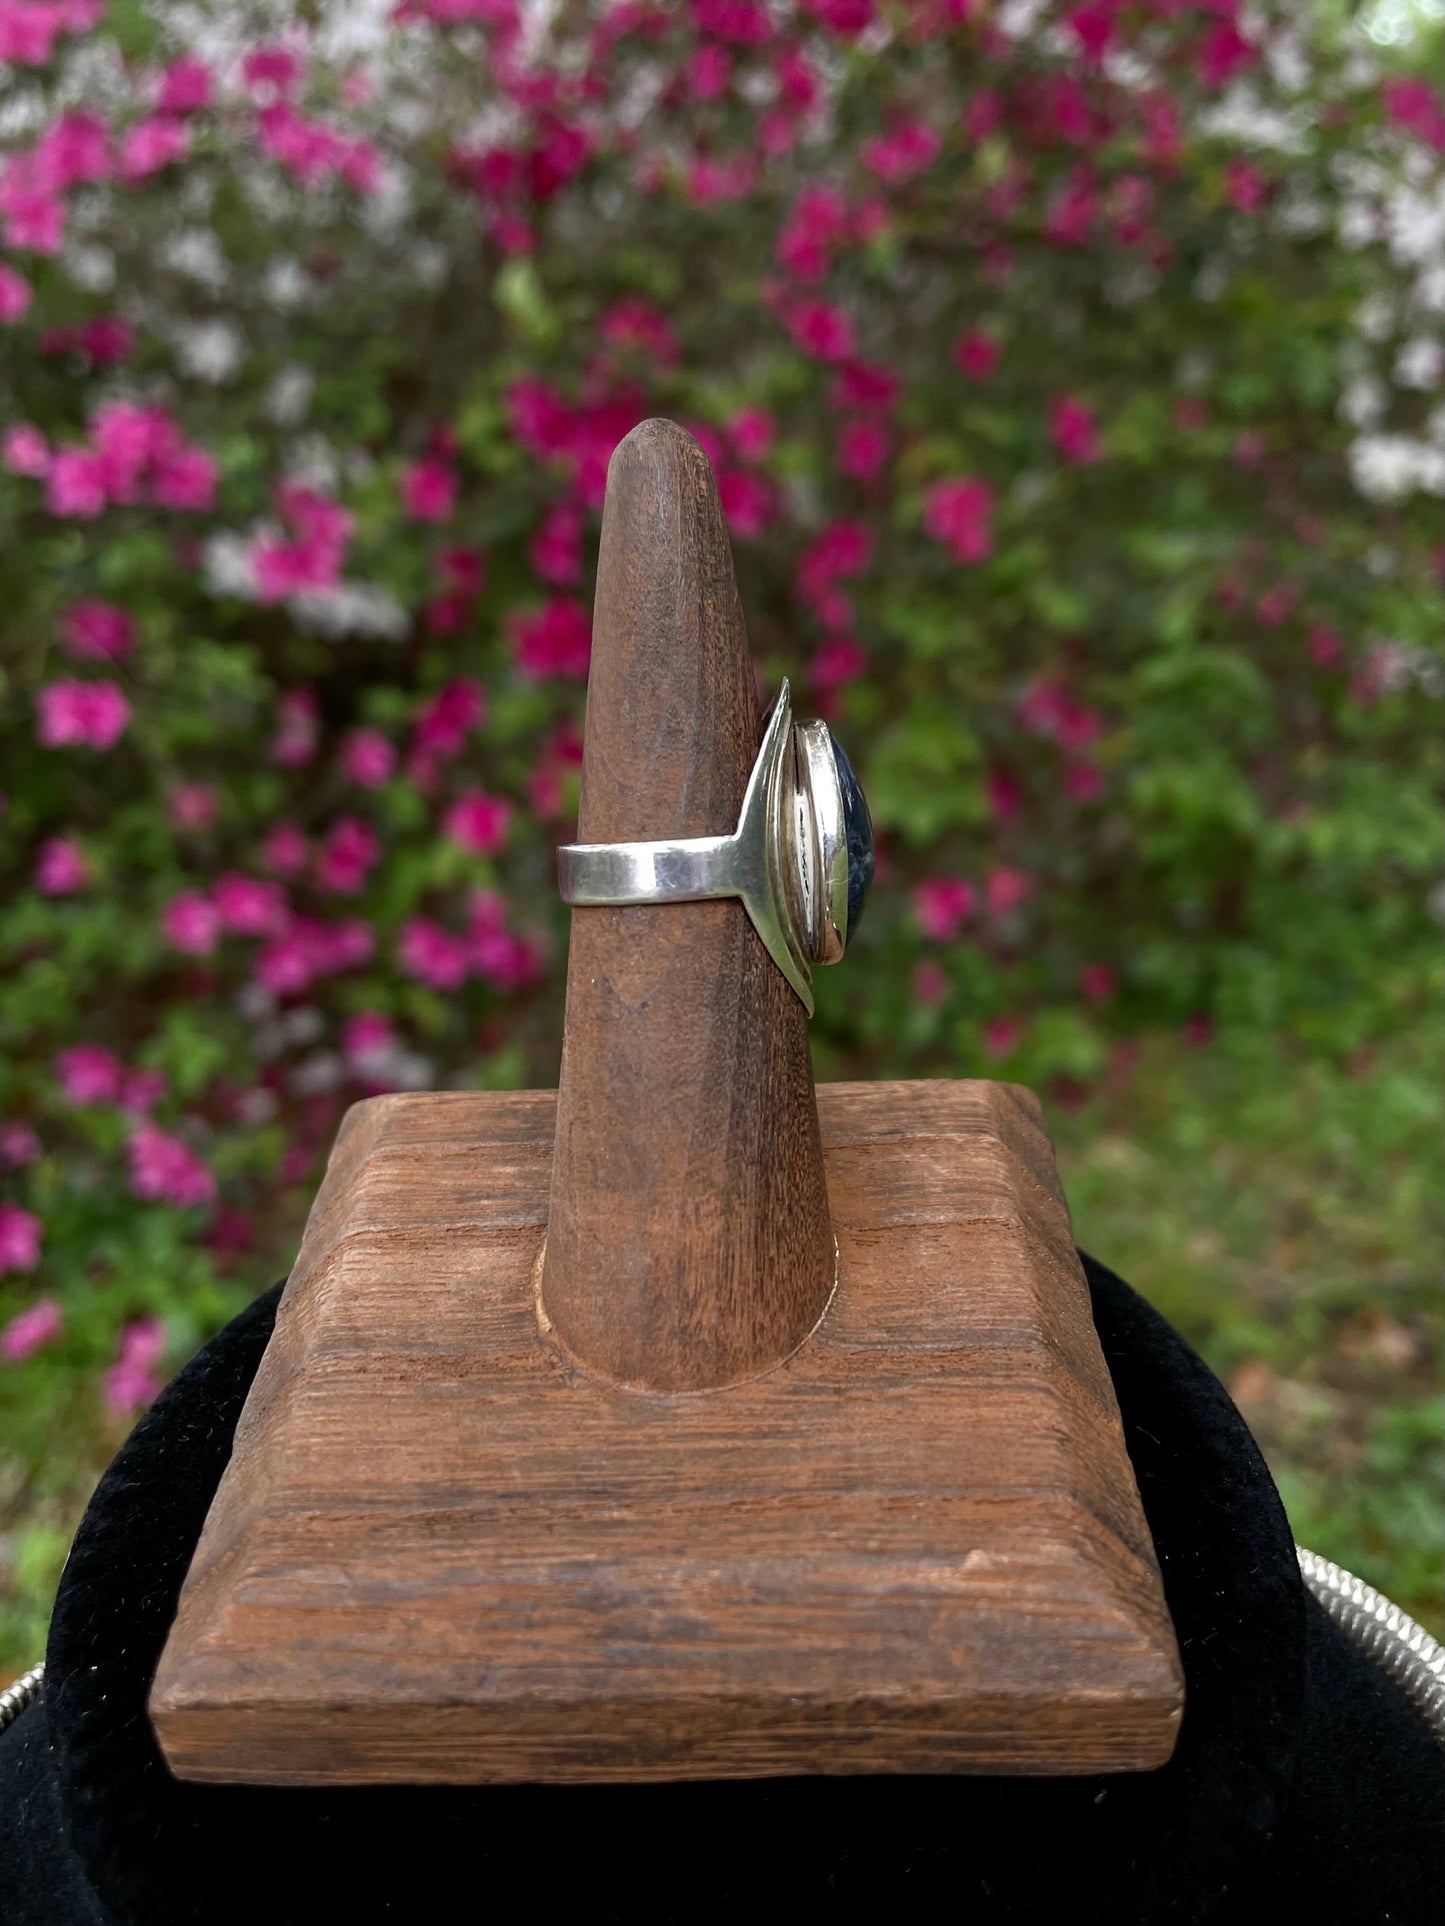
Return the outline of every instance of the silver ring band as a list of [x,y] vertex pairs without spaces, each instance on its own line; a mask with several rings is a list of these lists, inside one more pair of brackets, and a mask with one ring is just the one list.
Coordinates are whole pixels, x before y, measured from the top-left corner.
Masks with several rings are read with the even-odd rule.
[[562,900],[581,908],[740,898],[766,948],[812,1015],[811,966],[840,960],[856,924],[872,873],[872,835],[865,802],[845,758],[824,722],[792,723],[789,685],[783,681],[748,783],[736,830],[729,835],[662,841],[566,845],[558,849],[558,876]]

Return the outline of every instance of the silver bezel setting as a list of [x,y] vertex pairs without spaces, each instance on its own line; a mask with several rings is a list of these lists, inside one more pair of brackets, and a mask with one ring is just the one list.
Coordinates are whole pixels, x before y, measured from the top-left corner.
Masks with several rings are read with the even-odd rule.
[[812,1015],[811,967],[840,961],[848,940],[848,854],[844,799],[829,730],[821,720],[793,724],[789,683],[785,680],[769,717],[735,829],[730,835],[651,842],[564,845],[558,851],[558,877],[563,900],[575,906],[620,906],[739,897],[768,952]]

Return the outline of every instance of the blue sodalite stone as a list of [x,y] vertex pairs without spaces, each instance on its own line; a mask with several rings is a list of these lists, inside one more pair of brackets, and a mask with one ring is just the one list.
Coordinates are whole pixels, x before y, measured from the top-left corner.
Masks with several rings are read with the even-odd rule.
[[848,860],[848,900],[846,942],[851,943],[862,915],[865,901],[875,871],[875,851],[873,831],[867,803],[849,760],[830,729],[830,741],[842,792]]

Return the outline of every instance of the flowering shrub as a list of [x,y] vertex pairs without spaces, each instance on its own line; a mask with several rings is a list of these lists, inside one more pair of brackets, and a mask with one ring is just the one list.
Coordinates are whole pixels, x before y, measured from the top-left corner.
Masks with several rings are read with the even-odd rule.
[[1431,89],[1304,9],[1213,0],[714,0],[559,7],[545,23],[514,0],[420,0],[308,28],[276,8],[235,9],[192,44],[193,10],[0,0],[0,328],[3,665],[0,981],[0,1384],[41,1454],[50,1414],[96,1398],[122,1419],[150,1398],[161,1370],[285,1262],[341,1110],[359,1095],[406,1086],[554,1079],[565,937],[551,861],[575,814],[595,537],[610,451],[648,413],[686,421],[714,461],[764,683],[786,672],[856,747],[881,836],[877,896],[847,971],[820,979],[816,1040],[827,1067],[1002,1072],[1070,1097],[1088,1090],[1146,1033],[1274,1033],[1341,1057],[1401,1028],[1421,1003],[1439,839],[1433,802],[1439,553],[1442,110]]

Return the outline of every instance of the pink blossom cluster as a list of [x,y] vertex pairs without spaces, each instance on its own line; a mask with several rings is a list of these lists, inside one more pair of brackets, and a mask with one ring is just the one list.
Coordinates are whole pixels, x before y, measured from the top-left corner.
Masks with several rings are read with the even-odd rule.
[[0,1358],[12,1363],[21,1361],[57,1338],[63,1329],[64,1319],[63,1309],[56,1299],[47,1296],[40,1299],[10,1319],[0,1332]]
[[511,619],[512,658],[523,674],[531,678],[560,677],[584,679],[591,659],[591,620],[582,602],[566,598],[553,598],[536,609],[519,613]]
[[988,872],[981,889],[966,879],[952,875],[928,878],[916,885],[912,895],[913,911],[925,935],[935,942],[948,943],[956,939],[965,923],[983,908],[994,919],[1008,918],[1033,896],[1036,880],[1028,873],[1015,867],[999,866]]
[[867,571],[873,556],[873,535],[865,523],[853,520],[839,520],[828,525],[810,544],[800,560],[794,583],[794,595],[823,625],[830,628],[842,628],[853,620],[853,602],[839,584],[860,577]]
[[[130,186],[188,156],[191,134],[185,122],[163,114],[147,117],[116,133],[94,114],[76,110],[62,114],[47,127],[31,149],[13,151],[0,171],[0,232],[8,246],[51,256],[59,251],[67,224],[66,192],[79,185],[115,179]],[[4,38],[3,16],[0,16],[0,45]]]
[[1104,773],[1088,754],[1096,741],[1108,731],[1107,721],[1099,711],[1077,701],[1060,676],[1043,676],[1030,683],[1018,700],[1017,713],[1026,730],[1055,743],[1067,760],[1064,782],[1065,792],[1077,803],[1093,803],[1104,793]]
[[68,678],[44,686],[37,692],[38,740],[46,747],[85,746],[102,751],[112,748],[124,732],[131,718],[131,705],[119,686],[106,681],[86,682]]
[[354,517],[336,502],[305,483],[293,480],[279,484],[273,501],[287,533],[263,538],[252,547],[250,559],[258,600],[268,605],[300,592],[330,589],[339,582],[347,545],[354,526]]
[[0,1277],[9,1271],[27,1271],[34,1268],[39,1261],[42,1241],[41,1221],[32,1213],[8,1201],[0,1201]]
[[98,1045],[78,1044],[63,1051],[55,1062],[56,1073],[67,1103],[80,1106],[102,1103],[115,1105],[134,1115],[145,1115],[166,1095],[166,1080],[162,1072],[150,1069],[130,1069],[111,1052]]
[[133,1130],[127,1145],[132,1191],[138,1198],[188,1207],[210,1202],[216,1194],[216,1179],[209,1168],[183,1139],[166,1132],[148,1119]]
[[208,452],[185,439],[177,423],[164,408],[117,401],[103,404],[92,419],[90,442],[49,448],[42,436],[27,424],[17,424],[7,433],[3,456],[10,471],[45,478],[47,505],[56,516],[94,519],[109,506],[144,504],[179,510],[210,510],[215,504],[218,464]]
[[115,1359],[105,1374],[104,1389],[107,1406],[118,1417],[131,1417],[154,1400],[162,1386],[157,1370],[169,1343],[162,1319],[151,1317],[128,1323],[122,1330]]
[[539,979],[545,958],[536,939],[507,929],[505,902],[493,891],[474,891],[465,927],[459,935],[428,917],[414,917],[403,926],[398,943],[398,959],[403,972],[438,991],[456,991],[473,976],[504,992],[515,991]]
[[375,194],[381,186],[383,169],[380,153],[369,141],[347,134],[329,123],[302,115],[290,102],[277,99],[257,113],[257,135],[262,150],[272,156],[308,189],[337,179],[361,194]]
[[973,476],[953,476],[934,482],[924,493],[923,525],[926,532],[947,549],[956,562],[974,565],[992,555],[994,544],[992,518],[995,502],[994,490],[986,481]]

